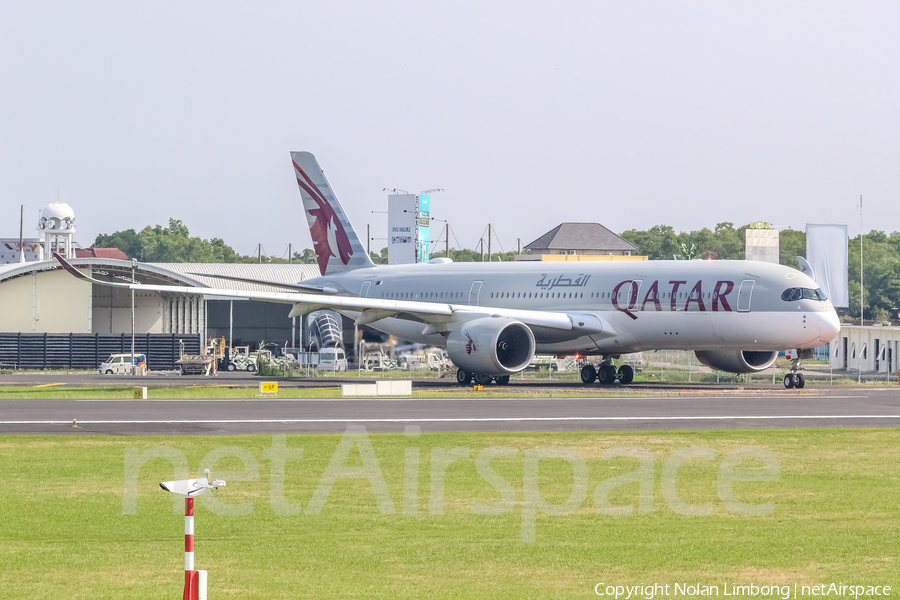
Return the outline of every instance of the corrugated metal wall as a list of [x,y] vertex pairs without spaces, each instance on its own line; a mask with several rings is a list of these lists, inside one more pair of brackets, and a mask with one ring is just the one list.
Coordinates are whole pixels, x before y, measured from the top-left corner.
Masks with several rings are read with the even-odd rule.
[[[0,333],[0,364],[26,369],[96,369],[110,354],[131,352],[131,334],[110,335],[88,334],[64,334]],[[135,335],[135,353],[146,354],[149,370],[173,370],[181,352],[180,342],[184,341],[184,351],[188,354],[200,354],[201,340],[199,335],[157,334]]]

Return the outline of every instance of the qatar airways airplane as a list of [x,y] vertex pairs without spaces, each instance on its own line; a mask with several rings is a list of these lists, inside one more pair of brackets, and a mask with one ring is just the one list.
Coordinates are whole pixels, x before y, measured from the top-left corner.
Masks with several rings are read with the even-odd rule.
[[[781,350],[795,350],[792,371],[785,376],[785,387],[804,387],[799,358],[809,357],[813,347],[832,341],[839,331],[839,320],[830,301],[811,278],[794,269],[774,264],[745,261],[644,261],[480,263],[455,263],[445,258],[410,265],[374,266],[313,155],[307,152],[291,152],[293,164],[322,277],[293,285],[230,277],[225,278],[277,286],[286,292],[252,292],[204,288],[202,293],[292,304],[291,318],[327,307],[370,327],[408,341],[446,347],[460,384],[508,384],[510,376],[527,368],[535,354],[597,356],[597,361],[581,367],[583,383],[631,383],[634,374],[630,365],[615,367],[612,360],[624,354],[659,349],[694,350],[700,362],[719,370],[735,373],[758,372],[772,365]],[[68,272],[99,284],[149,290],[197,293],[199,288],[116,284],[91,279],[57,256]]]

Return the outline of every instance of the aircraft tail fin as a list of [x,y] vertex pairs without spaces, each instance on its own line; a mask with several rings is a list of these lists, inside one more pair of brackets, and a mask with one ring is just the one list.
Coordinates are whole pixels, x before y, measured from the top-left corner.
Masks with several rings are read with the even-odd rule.
[[354,230],[330,186],[314,155],[308,152],[291,152],[294,170],[307,218],[320,272],[323,276],[335,273],[375,266]]

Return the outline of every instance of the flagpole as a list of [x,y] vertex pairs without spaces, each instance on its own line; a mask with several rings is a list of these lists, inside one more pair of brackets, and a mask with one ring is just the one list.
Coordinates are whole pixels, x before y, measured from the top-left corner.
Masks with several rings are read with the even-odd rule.
[[[864,327],[864,310],[863,303],[864,299],[863,286],[863,197],[861,194],[859,207],[860,217],[860,312],[861,320],[860,324],[861,328]],[[859,358],[858,383],[861,383],[862,354],[860,351]]]

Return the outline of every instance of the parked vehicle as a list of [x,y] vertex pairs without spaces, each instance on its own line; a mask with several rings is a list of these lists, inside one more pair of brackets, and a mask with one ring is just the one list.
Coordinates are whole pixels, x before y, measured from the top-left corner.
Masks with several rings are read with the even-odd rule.
[[448,356],[446,350],[439,348],[427,348],[428,369],[442,371],[453,368],[453,365]]
[[[132,375],[132,370],[131,353],[125,354],[113,354],[104,362],[100,364],[98,369],[100,374],[125,374]],[[146,369],[146,355],[142,354],[135,354],[133,366],[136,367],[135,371]]]
[[328,371],[348,371],[348,362],[343,348],[321,348],[319,351],[319,362],[318,369]]
[[215,357],[212,355],[191,355],[185,354],[176,362],[176,366],[182,375],[194,375],[209,376],[215,374]]
[[230,356],[226,367],[228,371],[243,370],[253,372],[257,371],[257,358],[256,354],[251,354],[248,346],[238,346],[230,348]]

